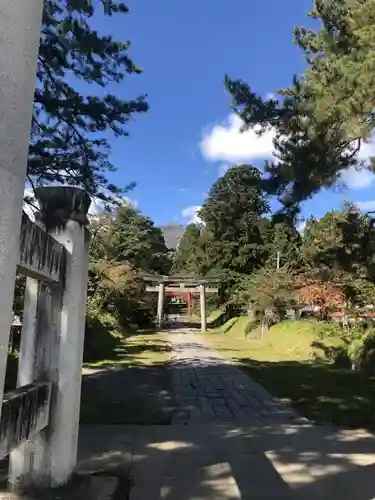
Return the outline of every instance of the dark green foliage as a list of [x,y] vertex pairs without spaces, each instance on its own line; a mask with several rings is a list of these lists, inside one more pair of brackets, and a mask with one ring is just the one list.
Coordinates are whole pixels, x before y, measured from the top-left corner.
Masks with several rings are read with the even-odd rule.
[[127,123],[135,113],[147,111],[148,106],[143,96],[129,101],[125,101],[104,90],[108,85],[114,91],[114,85],[123,82],[125,76],[140,72],[128,55],[129,41],[118,41],[97,31],[95,27],[98,15],[110,16],[127,13],[127,7],[117,0],[44,0],[43,23],[38,63],[34,113],[29,157],[28,178],[33,186],[51,182],[72,184],[84,187],[89,193],[105,200],[110,200],[124,192],[109,182],[106,173],[115,170],[109,159],[108,130],[116,136],[128,136]]
[[244,277],[237,287],[237,294],[239,303],[243,303],[247,308],[248,313],[251,323],[259,318],[266,327],[285,318],[285,311],[296,304],[295,293],[295,283],[294,274],[291,268],[287,266],[283,266],[278,269],[266,267],[261,268],[249,276]]
[[173,267],[174,271],[181,271],[191,275],[198,275],[200,271],[204,258],[203,242],[201,236],[203,229],[200,225],[194,224],[189,224],[183,234],[176,251],[174,257]]
[[276,137],[274,145],[276,159],[265,163],[264,169],[266,176],[263,182],[263,187],[267,193],[277,196],[284,209],[280,211],[294,222],[299,212],[299,206],[302,201],[309,198],[320,190],[322,186],[331,187],[339,181],[342,170],[357,165],[356,150],[350,148],[350,142],[344,141],[335,133],[333,124],[314,124],[314,118],[311,111],[301,111],[305,97],[300,96],[302,91],[300,84],[296,79],[293,87],[285,92],[284,98],[280,102],[272,101],[261,102],[261,98],[254,95],[249,86],[241,81],[232,81],[226,78],[226,86],[233,98],[233,106],[243,120],[245,126],[250,127],[261,124],[263,132],[272,127],[276,128]]
[[150,218],[140,214],[137,210],[129,206],[123,206],[118,209],[116,219],[111,227],[111,231],[108,243],[109,249],[109,258],[118,261],[123,261],[130,262],[135,268],[167,275],[170,271],[171,263],[168,257],[168,252],[162,232],[160,228],[155,227],[153,222]]
[[232,97],[232,105],[248,127],[260,125],[263,132],[273,126],[276,131],[275,150],[277,160],[264,164],[267,177],[263,187],[270,193],[276,195],[284,206],[284,211],[294,218],[298,214],[300,202],[310,197],[323,187],[330,187],[338,183],[342,171],[351,167],[372,169],[371,161],[365,165],[357,155],[362,142],[369,138],[375,125],[375,57],[375,0],[316,0],[311,16],[322,24],[318,32],[296,27],[295,38],[306,58],[308,69],[301,77],[295,77],[290,88],[280,90],[278,99],[263,100],[243,81],[226,78],[225,84]]
[[262,189],[261,174],[258,169],[248,165],[240,165],[232,168],[212,186],[207,199],[203,205],[199,215],[205,223],[205,235],[206,241],[204,245],[206,253],[212,268],[225,270],[231,272],[250,272],[262,263],[266,257],[266,250],[264,243],[268,233],[269,221],[263,217],[269,210],[267,197]]
[[355,370],[359,370],[372,375],[375,373],[375,330],[369,330],[359,339],[354,340],[351,344],[348,349],[348,354],[352,362],[352,366]]
[[319,220],[311,218],[307,221],[301,248],[302,256],[306,267],[322,273],[329,279],[345,286],[346,297],[360,303],[369,303],[374,299],[375,269],[375,230],[371,217],[358,211],[355,207],[348,205],[341,211],[335,211],[329,212]]
[[303,86],[309,98],[309,104],[313,109],[316,122],[321,123],[335,122],[343,138],[355,141],[370,135],[375,124],[374,105],[375,78],[374,74],[375,34],[375,0],[315,0],[310,16],[321,23],[320,29],[316,31],[299,27],[295,28],[295,39],[304,54],[309,66],[303,78]]
[[343,368],[352,368],[353,370],[365,372],[367,374],[375,374],[375,332],[373,324],[369,325],[357,322],[348,326],[344,326],[339,324],[322,324],[319,335],[320,339],[313,343],[313,347],[323,351],[326,358],[336,366]]
[[287,265],[296,269],[300,267],[302,264],[300,248],[302,239],[295,226],[288,221],[284,222],[280,221],[277,218],[269,224],[269,242],[268,246],[269,262],[270,266],[275,267],[277,263],[277,256],[279,253],[279,262],[280,266]]
[[93,223],[90,253],[90,271],[89,275],[85,351],[85,360],[102,359],[106,350],[111,351],[119,342],[120,338],[137,329],[151,326],[156,313],[156,295],[145,293],[144,284],[137,272],[141,270],[158,273],[168,273],[171,265],[161,230],[155,227],[151,219],[142,215],[135,209],[129,206],[118,207],[116,215],[103,214]]
[[259,170],[249,165],[239,165],[231,168],[213,185],[199,215],[205,223],[207,230],[211,232],[216,239],[222,237],[227,240],[233,240],[239,235],[241,236],[248,231],[251,223],[256,217],[268,212],[269,208],[267,200],[261,188],[261,174]]
[[205,223],[201,226],[189,225],[182,239],[175,257],[175,268],[188,274],[205,275],[224,273],[220,295],[220,303],[227,303],[233,306],[240,304],[232,294],[243,283],[244,277],[250,275],[266,264],[268,269],[275,269],[278,253],[280,266],[287,264],[297,269],[300,264],[300,242],[301,238],[292,221],[284,216],[267,217],[269,211],[268,196],[264,191],[260,170],[248,165],[234,166],[213,185],[199,215]]

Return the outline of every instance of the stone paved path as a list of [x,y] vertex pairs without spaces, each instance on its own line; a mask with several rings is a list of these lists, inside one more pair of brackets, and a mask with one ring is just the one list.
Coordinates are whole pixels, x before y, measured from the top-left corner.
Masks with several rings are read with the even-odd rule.
[[173,418],[173,423],[191,424],[192,423],[225,421],[232,424],[240,423],[273,422],[288,422],[292,423],[305,422],[293,409],[272,396],[261,386],[207,346],[201,338],[195,333],[181,331],[171,334],[172,358],[173,365],[172,372],[173,387],[178,408]]

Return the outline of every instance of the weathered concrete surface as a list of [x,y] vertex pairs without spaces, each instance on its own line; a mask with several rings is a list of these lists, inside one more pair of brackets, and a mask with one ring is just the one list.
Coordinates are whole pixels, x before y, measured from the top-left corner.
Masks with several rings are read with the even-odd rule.
[[[83,427],[80,436],[80,457],[97,461],[99,472],[120,477],[126,470],[130,477],[130,500],[164,499],[169,500],[243,499],[260,500],[372,500],[375,496],[375,439],[373,435],[360,431],[343,431],[303,424],[272,423],[259,422],[253,425],[204,424],[161,426],[133,426]],[[109,467],[105,473],[105,461]]]
[[24,212],[22,219],[20,246],[20,261],[18,267],[20,273],[35,278],[63,284],[65,275],[66,259],[66,251],[64,247],[49,234],[36,224],[31,221]]
[[[54,286],[47,282],[41,283],[36,287],[34,281],[28,281],[29,299],[26,303],[26,326],[29,340],[21,344],[21,355],[22,363],[19,367],[19,380],[47,380],[53,382],[53,391],[48,429],[41,432],[23,446],[13,451],[11,455],[10,474],[10,482],[20,489],[31,486],[46,487],[62,485],[68,481],[76,463],[79,420],[81,383],[88,266],[88,252],[89,236],[85,225],[90,199],[84,190],[74,187],[38,188],[36,194],[40,202],[41,222],[52,231],[43,239],[53,244],[57,254],[64,257],[53,260],[63,265],[54,268],[64,275],[58,286]],[[37,290],[37,308],[32,302],[35,298]],[[40,227],[35,226],[35,232],[41,231]],[[31,347],[30,352],[24,351]]]
[[43,0],[1,0],[0,5],[0,166],[0,328],[0,405],[2,401],[10,327],[13,319],[12,309],[14,285],[16,269],[19,259],[19,239],[21,222],[22,204],[26,170],[35,83],[37,51],[39,42]]
[[35,383],[21,388],[4,395],[0,424],[0,459],[4,458],[14,449],[32,438],[48,425],[52,384],[50,381],[43,383]]
[[[82,363],[83,355],[88,269],[89,232],[85,226],[90,199],[85,191],[74,187],[39,188],[35,194],[40,202],[43,219],[55,239],[66,248],[67,257],[65,278],[60,305],[57,301],[50,307],[52,318],[54,310],[60,307],[58,326],[58,343],[54,345],[52,339],[48,339],[48,345],[41,346],[54,352],[55,361],[52,360],[49,373],[51,379],[55,380],[55,393],[51,410],[48,441],[45,446],[44,454],[48,453],[48,473],[51,486],[62,484],[68,480],[76,464],[80,407]],[[51,322],[50,329],[55,326]],[[51,223],[57,224],[54,228]]]

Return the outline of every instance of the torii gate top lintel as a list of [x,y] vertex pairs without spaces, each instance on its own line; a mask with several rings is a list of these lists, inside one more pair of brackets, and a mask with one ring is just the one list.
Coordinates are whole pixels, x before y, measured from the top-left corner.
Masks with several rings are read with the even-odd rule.
[[205,285],[212,284],[219,284],[222,280],[224,276],[220,275],[196,277],[196,276],[170,275],[144,274],[142,276],[143,281],[157,285],[161,284],[170,285],[179,285],[182,289],[186,286],[192,287],[193,286]]

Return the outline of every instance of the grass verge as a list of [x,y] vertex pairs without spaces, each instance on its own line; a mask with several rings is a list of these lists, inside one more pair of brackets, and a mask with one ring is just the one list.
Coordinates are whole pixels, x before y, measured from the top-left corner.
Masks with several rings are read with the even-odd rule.
[[81,412],[81,423],[90,424],[146,424],[169,424],[172,407],[172,392],[169,367],[168,363],[170,350],[166,334],[151,332],[140,332],[121,340],[113,351],[111,355],[102,360],[90,363],[86,363],[82,383]]
[[262,340],[239,338],[240,330],[232,328],[225,334],[223,330],[210,332],[205,337],[214,349],[224,356],[230,359],[277,397],[292,404],[300,414],[317,423],[327,423],[345,427],[375,429],[375,377],[345,369],[336,368],[323,359],[314,359],[314,350],[310,344],[316,338],[320,324],[307,321],[297,321],[295,322],[284,322],[271,328],[267,338]]
[[152,365],[158,363],[163,363],[168,361],[170,349],[167,339],[167,334],[162,332],[146,331],[142,331],[130,335],[125,338],[118,337],[117,342],[108,353],[107,351],[103,359],[89,362],[85,362],[84,366],[90,368],[110,368],[116,366],[129,366]]

